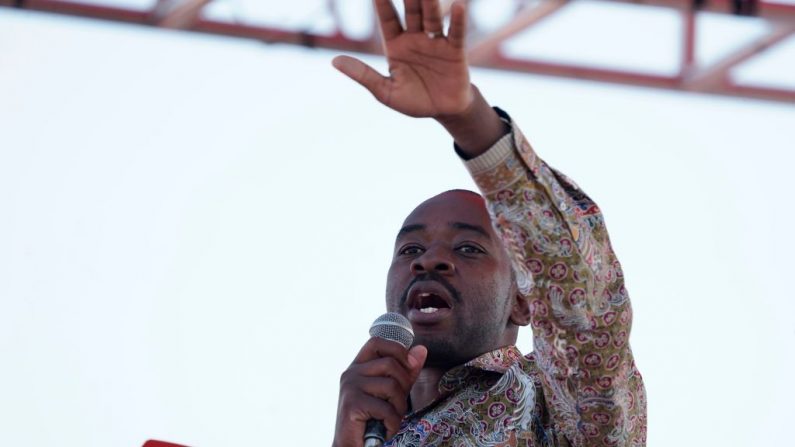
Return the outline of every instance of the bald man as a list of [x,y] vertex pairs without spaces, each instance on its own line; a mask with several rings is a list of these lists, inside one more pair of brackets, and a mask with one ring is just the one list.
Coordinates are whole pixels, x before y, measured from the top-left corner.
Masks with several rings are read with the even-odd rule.
[[[573,182],[544,163],[505,112],[491,107],[470,81],[464,48],[466,17],[464,2],[453,3],[449,31],[444,35],[439,0],[405,0],[405,27],[390,0],[375,0],[391,76],[384,77],[359,60],[345,56],[335,57],[333,66],[369,90],[382,104],[409,116],[434,118],[452,135],[456,149],[483,194],[459,190],[445,192],[420,203],[405,220],[396,238],[386,291],[386,310],[403,314],[411,321],[416,338],[409,351],[394,343],[373,337],[365,344],[341,378],[334,446],[361,446],[367,420],[383,420],[387,430],[387,446],[645,446],[646,428],[646,393],[628,343],[632,314],[621,268],[610,245],[600,210]],[[519,327],[528,325],[533,330],[534,352],[524,356],[515,346]]]

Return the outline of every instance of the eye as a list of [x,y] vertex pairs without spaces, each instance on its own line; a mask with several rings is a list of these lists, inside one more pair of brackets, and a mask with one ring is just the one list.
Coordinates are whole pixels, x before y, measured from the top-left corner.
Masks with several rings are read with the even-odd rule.
[[456,251],[465,254],[482,254],[486,252],[481,248],[476,245],[472,244],[463,244],[456,247]]
[[417,255],[423,253],[424,249],[424,248],[418,245],[408,245],[403,247],[398,251],[399,256],[400,255],[409,255],[407,256]]

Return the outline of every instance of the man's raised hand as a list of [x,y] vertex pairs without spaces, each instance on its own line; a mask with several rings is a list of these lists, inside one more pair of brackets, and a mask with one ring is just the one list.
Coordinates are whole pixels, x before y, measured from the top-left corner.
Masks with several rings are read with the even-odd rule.
[[470,82],[465,50],[466,13],[464,3],[459,0],[452,5],[450,27],[445,37],[443,27],[443,20],[438,0],[404,0],[406,24],[404,29],[391,0],[374,0],[379,21],[389,67],[390,77],[385,77],[358,59],[346,56],[337,56],[332,63],[339,70],[368,89],[380,102],[397,111],[413,117],[427,117],[440,118],[464,114],[472,105],[475,95]]

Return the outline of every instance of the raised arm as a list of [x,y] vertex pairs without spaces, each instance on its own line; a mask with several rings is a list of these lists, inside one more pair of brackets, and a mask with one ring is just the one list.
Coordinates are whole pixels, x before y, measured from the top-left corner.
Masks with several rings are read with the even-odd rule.
[[646,421],[646,398],[642,379],[635,366],[628,340],[632,319],[632,312],[620,265],[611,246],[601,212],[594,202],[570,180],[544,163],[514,124],[512,132],[481,156],[467,162],[467,166],[486,199],[493,224],[513,256],[513,264],[521,291],[530,298],[534,348],[533,356],[542,374],[543,391],[554,422],[555,430],[576,446],[645,445]]

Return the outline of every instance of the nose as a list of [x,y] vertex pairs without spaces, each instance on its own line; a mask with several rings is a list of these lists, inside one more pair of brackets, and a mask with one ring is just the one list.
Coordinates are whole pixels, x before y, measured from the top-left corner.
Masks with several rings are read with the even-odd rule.
[[414,259],[410,266],[411,272],[415,275],[419,275],[433,271],[433,272],[444,275],[452,275],[455,271],[455,266],[449,256],[446,256],[438,250],[428,250],[420,256]]

